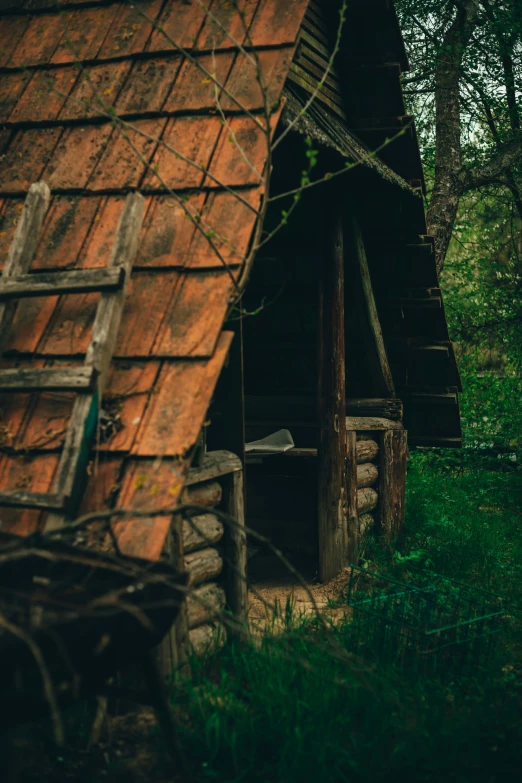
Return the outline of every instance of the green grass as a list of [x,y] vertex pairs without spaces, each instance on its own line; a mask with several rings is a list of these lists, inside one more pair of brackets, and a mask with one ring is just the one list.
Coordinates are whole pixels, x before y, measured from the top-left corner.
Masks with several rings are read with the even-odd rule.
[[520,602],[522,551],[521,474],[475,470],[461,473],[430,468],[422,456],[411,461],[406,527],[394,546],[386,551],[377,539],[369,540],[364,554],[367,566],[402,580],[436,572],[505,595],[510,609],[498,655],[487,670],[452,680],[425,680],[384,666],[368,664],[350,655],[350,632],[348,624],[334,629],[335,639],[347,655],[335,655],[318,622],[300,622],[281,639],[267,639],[259,649],[230,644],[209,663],[194,662],[194,680],[176,688],[173,699],[182,724],[184,744],[197,781],[260,781],[272,783],[395,781],[475,783],[518,780],[522,763],[522,672]]

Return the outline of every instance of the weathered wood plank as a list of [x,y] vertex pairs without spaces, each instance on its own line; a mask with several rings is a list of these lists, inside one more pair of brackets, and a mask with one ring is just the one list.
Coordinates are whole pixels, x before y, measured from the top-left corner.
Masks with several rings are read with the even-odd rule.
[[[246,395],[245,400],[245,408],[249,423],[256,421],[279,421],[282,426],[288,426],[289,422],[307,421],[315,425],[317,416],[317,406],[316,397],[306,396]],[[366,399],[348,398],[346,402],[346,416],[376,416],[401,421],[403,414],[403,407],[402,400],[397,398],[370,398]]]
[[99,374],[98,386],[101,398],[106,382],[106,377],[116,342],[125,300],[126,291],[138,246],[138,242],[144,215],[145,201],[139,192],[127,195],[124,209],[117,230],[116,237],[108,267],[123,269],[125,276],[124,285],[117,291],[103,293],[98,306],[92,330],[91,340],[85,359],[86,366],[94,366]]
[[370,463],[362,464],[357,466],[357,487],[360,488],[370,487],[376,484],[379,476],[378,469],[376,466]]
[[[52,492],[65,498],[67,513],[71,516],[80,498],[90,452],[90,448],[96,429],[99,402],[102,398],[115,345],[124,305],[127,285],[138,247],[138,242],[144,215],[145,200],[138,192],[127,196],[118,227],[109,264],[110,268],[124,269],[125,282],[117,291],[102,293],[97,309],[91,335],[91,341],[85,357],[84,366],[94,368],[97,373],[97,391],[92,395],[82,395],[77,397],[74,403],[65,443]],[[54,529],[63,524],[63,517],[51,514],[47,521],[46,530]]]
[[190,521],[184,518],[182,531],[184,551],[186,553],[192,552],[198,549],[213,546],[221,540],[224,534],[224,525],[215,515],[210,513],[192,517]]
[[357,490],[358,486],[357,447],[356,436],[356,432],[346,432],[346,447],[347,451],[346,462],[346,499],[347,533],[348,537],[347,544],[347,556],[348,562],[354,562],[359,541],[358,526]]
[[[1,280],[27,273],[34,256],[42,224],[49,207],[50,199],[50,191],[46,183],[40,182],[31,186],[28,192],[14,238],[10,247]],[[4,352],[17,306],[17,302],[0,303],[0,354]]]
[[189,629],[208,623],[221,615],[225,608],[226,602],[226,598],[224,589],[215,583],[205,584],[189,593],[187,597],[187,603],[188,625]]
[[72,368],[12,369],[0,371],[0,392],[18,392],[51,391],[87,392],[94,390],[97,374],[95,369],[91,367]]
[[399,431],[388,431],[383,433],[381,444],[379,497],[379,522],[382,533],[389,538],[398,533],[403,523],[405,508],[406,466],[408,450],[407,441],[407,433],[404,429]]
[[351,222],[358,265],[364,298],[366,313],[372,335],[374,347],[376,352],[384,386],[389,397],[395,397],[394,383],[385,347],[379,318],[376,306],[370,274],[362,234],[356,220],[352,217]]
[[394,430],[402,430],[403,426],[402,423],[378,417],[346,417],[346,426],[347,430],[364,431],[380,431],[393,429]]
[[379,497],[376,491],[370,488],[364,488],[357,491],[357,502],[359,515],[363,515],[368,512],[374,510],[377,506],[379,499]]
[[223,568],[223,560],[218,550],[211,548],[201,550],[185,555],[184,560],[185,568],[189,576],[189,586],[199,585],[203,582],[214,580],[221,572]]
[[0,300],[57,295],[67,293],[77,293],[115,291],[122,287],[125,279],[125,271],[121,268],[97,269],[73,270],[62,272],[46,272],[34,274],[27,274],[9,278],[0,278]]
[[344,254],[343,221],[339,213],[330,219],[326,234],[329,242],[325,255],[320,283],[319,352],[319,412],[318,495],[319,577],[321,581],[327,581],[336,576],[346,564],[348,532],[345,507],[347,494],[346,485],[346,433],[345,406],[346,392],[344,306]]
[[241,471],[243,466],[239,457],[228,451],[214,451],[206,453],[202,465],[189,469],[185,483],[186,487],[220,477],[236,471]]
[[212,507],[216,506],[221,502],[223,493],[222,487],[216,480],[194,485],[187,487],[184,496],[184,502],[188,504]]
[[[225,539],[225,587],[227,603],[235,619],[241,624],[246,623],[248,608],[247,567],[247,538],[245,530],[244,487],[244,476],[243,471],[236,471],[228,479],[227,511],[235,522],[226,526]],[[239,636],[246,635],[240,631]]]
[[0,507],[5,507],[31,509],[40,509],[52,511],[58,511],[62,509],[63,505],[63,499],[55,494],[19,491],[5,492],[0,492]]
[[356,448],[357,463],[360,464],[370,462],[376,458],[379,452],[379,446],[376,441],[370,439],[366,440],[357,441]]
[[403,404],[401,399],[395,398],[386,399],[382,398],[375,398],[361,399],[349,398],[346,402],[346,412],[347,416],[363,417],[367,416],[390,419],[398,422],[402,421],[403,415]]
[[[189,660],[188,617],[187,599],[183,597],[176,619],[156,651],[156,657],[160,672],[164,679],[170,678],[174,675],[178,676],[189,677],[191,673]],[[165,547],[171,563],[177,573],[185,572],[184,553],[183,521],[180,514],[175,514],[172,519]]]

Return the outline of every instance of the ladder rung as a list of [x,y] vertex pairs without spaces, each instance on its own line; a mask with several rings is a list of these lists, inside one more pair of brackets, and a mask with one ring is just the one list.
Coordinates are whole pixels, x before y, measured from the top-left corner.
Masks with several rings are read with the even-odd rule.
[[13,369],[0,371],[0,392],[30,392],[39,391],[88,392],[94,390],[97,373],[93,367],[79,367],[75,368]]
[[20,508],[29,509],[38,509],[59,512],[63,510],[64,506],[63,498],[55,494],[17,491],[8,491],[4,492],[0,492],[0,507]]
[[0,300],[14,299],[71,293],[100,292],[118,290],[124,285],[125,271],[121,266],[98,269],[74,270],[59,272],[45,272],[0,278]]

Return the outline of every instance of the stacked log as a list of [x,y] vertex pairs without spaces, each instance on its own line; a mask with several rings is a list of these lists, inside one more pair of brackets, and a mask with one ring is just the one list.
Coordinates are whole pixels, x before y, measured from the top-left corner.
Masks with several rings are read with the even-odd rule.
[[374,511],[377,507],[379,498],[376,489],[379,478],[379,471],[376,462],[379,456],[379,445],[368,433],[357,433],[356,450],[357,474],[357,507],[359,527],[358,534],[359,539],[374,526],[374,518],[370,512]]
[[[380,532],[389,537],[399,529],[404,517],[406,460],[408,455],[407,444],[407,434],[398,416],[396,420],[375,416],[347,416],[346,421],[347,432],[352,436],[347,441],[349,471],[357,474],[357,490],[350,508],[358,509],[350,518],[358,518],[358,539],[373,526],[374,511],[378,515]],[[375,413],[383,411],[378,406],[373,405]],[[364,401],[359,401],[362,411]]]
[[224,588],[218,581],[222,575],[224,562],[221,545],[224,534],[224,525],[212,511],[222,500],[222,486],[216,481],[208,481],[187,487],[185,498],[186,503],[210,507],[208,512],[183,521],[182,532],[185,569],[188,573],[188,584],[192,589],[187,599],[187,617],[189,644],[195,654],[201,656],[212,653],[226,642],[226,630],[221,620],[226,601]]

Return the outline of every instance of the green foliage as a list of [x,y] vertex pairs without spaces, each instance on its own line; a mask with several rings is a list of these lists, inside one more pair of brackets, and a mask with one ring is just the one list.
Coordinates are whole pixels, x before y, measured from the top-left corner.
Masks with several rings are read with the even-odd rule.
[[[435,783],[443,779],[478,783],[509,780],[521,762],[522,667],[516,653],[520,646],[519,591],[522,557],[522,514],[518,503],[522,482],[518,472],[434,470],[425,453],[417,453],[410,466],[406,529],[389,551],[376,539],[369,539],[366,555],[368,566],[403,580],[439,573],[505,594],[513,609],[504,633],[500,657],[488,672],[453,681],[419,680],[389,668],[368,665],[355,658],[344,660],[333,654],[316,621],[297,622],[286,616],[286,634],[264,640],[259,646],[241,647],[231,643],[210,663],[195,661],[194,681],[178,685],[173,699],[182,722],[183,739],[198,781],[260,781],[273,783],[395,781]],[[349,622],[332,629],[341,646],[350,651],[351,642]]]

